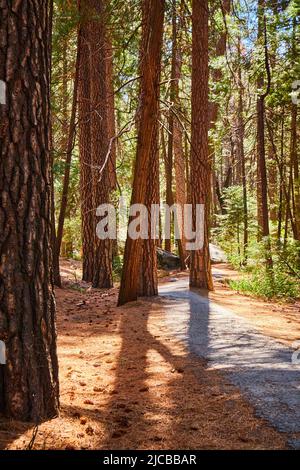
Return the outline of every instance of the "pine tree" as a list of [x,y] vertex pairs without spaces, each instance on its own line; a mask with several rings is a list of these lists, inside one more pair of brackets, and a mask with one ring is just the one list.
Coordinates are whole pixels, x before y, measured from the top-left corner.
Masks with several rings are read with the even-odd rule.
[[193,210],[193,229],[196,230],[196,205],[203,204],[205,214],[204,219],[204,227],[203,248],[191,251],[190,262],[190,286],[208,289],[213,289],[213,285],[209,249],[209,229],[211,166],[208,153],[208,1],[203,1],[193,0],[192,21],[192,32],[193,36],[192,41],[192,124],[191,147],[191,199]]
[[[149,197],[156,192],[157,184],[155,171],[153,176],[151,166],[156,166],[156,142],[158,129],[157,124],[159,113],[159,94],[161,51],[163,31],[164,5],[164,0],[143,0],[143,25],[141,54],[143,54],[141,64],[140,107],[138,134],[137,150],[134,174],[132,197],[131,204],[140,204],[149,205]],[[139,292],[139,283],[143,249],[143,241],[139,238],[135,240],[127,236],[124,258],[124,262],[119,297],[119,305],[136,300]],[[156,261],[156,252],[153,248],[152,244],[154,240],[149,241],[152,249],[148,251],[149,257],[146,261],[150,264],[150,274],[153,278],[153,271]],[[149,178],[153,178],[151,191],[149,185]],[[154,277],[152,282],[157,283]]]
[[58,369],[56,347],[55,306],[52,281],[51,228],[51,213],[50,120],[50,47],[49,0],[29,0],[25,2],[1,1],[0,12],[0,78],[6,85],[6,104],[0,104],[0,188],[1,192],[0,231],[1,260],[0,267],[0,340],[5,342],[7,360],[0,386],[0,408],[11,418],[39,422],[43,419],[55,416],[58,412]]

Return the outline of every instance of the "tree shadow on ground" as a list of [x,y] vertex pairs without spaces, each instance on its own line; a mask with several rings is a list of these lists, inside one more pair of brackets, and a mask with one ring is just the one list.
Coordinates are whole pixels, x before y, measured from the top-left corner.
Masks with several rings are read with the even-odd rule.
[[[200,312],[197,302],[189,301],[188,311],[182,316],[183,328],[187,328],[187,345],[178,337],[170,338],[170,331],[156,330],[155,311],[165,309],[166,305],[159,300],[157,302],[148,300],[149,308],[137,316],[129,305],[124,310],[121,321],[119,333],[122,338],[122,345],[116,366],[114,390],[106,409],[106,420],[105,440],[98,443],[100,447],[106,449],[141,449],[145,448],[162,449],[173,449],[184,448],[188,449],[255,448],[270,448],[282,445],[275,432],[270,443],[272,432],[264,422],[255,418],[251,406],[243,400],[236,388],[231,383],[224,383],[219,373],[206,368],[206,362],[197,356],[198,315],[206,316],[208,326],[209,320],[209,301],[203,303]],[[166,314],[172,322],[172,310],[180,308],[177,302],[168,298]],[[208,327],[201,333],[201,338],[206,337],[206,347],[209,347]],[[136,330],[136,341],[129,340],[131,331]],[[200,326],[203,330],[203,318]],[[152,362],[148,361],[152,354]],[[157,368],[153,367],[156,361]]]
[[[33,423],[20,423],[19,421],[15,421],[11,420],[0,414],[0,450],[3,450],[9,447],[9,445],[25,433],[29,431],[34,430],[35,426]],[[30,443],[28,441],[27,445]]]
[[[65,374],[72,363],[73,349],[77,350],[80,336],[92,346],[92,356],[82,360],[82,367],[88,368],[90,383],[86,389],[79,388],[80,374],[70,384],[78,386],[74,403],[68,394],[63,395],[61,421],[54,421],[47,430],[48,437],[47,448],[68,448],[74,444],[75,448],[120,449],[245,449],[284,448],[285,440],[262,420],[255,417],[253,409],[227,377],[212,369],[204,358],[210,348],[210,303],[207,298],[202,300],[200,308],[196,297],[191,297],[186,289],[172,296],[135,302],[119,309],[112,309],[100,318],[96,299],[85,316],[85,307],[80,315],[70,300],[70,315],[65,327],[69,335],[60,339],[65,345]],[[117,335],[120,341],[117,348],[111,343],[111,357],[107,365],[101,347],[105,334],[109,344]],[[25,431],[25,426],[20,432],[6,437],[2,448],[6,447]],[[102,377],[98,382],[104,389],[98,397],[92,391],[97,379],[95,374]],[[61,423],[63,431],[59,437],[56,430]],[[64,426],[71,430],[70,440],[64,430]],[[103,377],[106,372],[112,374],[109,381]],[[86,424],[82,427],[79,420],[86,417]],[[92,402],[85,406],[86,398],[92,398]],[[75,429],[77,440],[71,440]],[[94,361],[101,365],[94,370]],[[85,349],[82,340],[79,347]],[[67,310],[64,303],[64,317]],[[89,317],[94,321],[90,326]]]

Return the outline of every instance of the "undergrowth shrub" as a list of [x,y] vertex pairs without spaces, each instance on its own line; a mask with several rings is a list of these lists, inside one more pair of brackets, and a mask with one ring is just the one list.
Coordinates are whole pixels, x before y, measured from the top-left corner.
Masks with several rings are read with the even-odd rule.
[[266,271],[264,266],[254,272],[246,277],[239,280],[233,280],[229,281],[229,285],[232,289],[249,294],[268,299],[274,298],[278,299],[292,301],[300,296],[300,284],[299,279],[283,271],[278,264],[274,269],[273,276],[267,275]]

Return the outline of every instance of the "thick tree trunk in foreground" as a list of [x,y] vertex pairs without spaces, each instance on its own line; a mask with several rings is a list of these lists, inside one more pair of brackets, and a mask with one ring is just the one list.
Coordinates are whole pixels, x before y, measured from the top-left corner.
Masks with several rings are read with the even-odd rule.
[[58,368],[56,350],[55,307],[52,282],[51,225],[50,193],[51,183],[50,150],[50,119],[49,86],[50,81],[49,2],[45,0],[29,0],[25,2],[1,1],[0,46],[0,79],[7,83],[6,105],[0,104],[0,191],[1,195],[0,228],[1,261],[0,270],[0,340],[5,342],[7,360],[0,386],[2,410],[12,418],[38,422],[46,418],[54,417],[58,412]]
[[[109,165],[107,157],[109,147],[108,132],[107,105],[107,83],[106,76],[107,72],[106,61],[106,37],[105,24],[106,18],[105,5],[103,1],[92,0],[88,0],[91,17],[89,24],[90,69],[91,89],[91,131],[92,175],[92,186],[93,190],[92,199],[92,206],[94,225],[93,229],[95,234],[98,220],[95,214],[97,209],[100,205],[109,203],[110,186],[109,175]],[[94,251],[93,277],[92,282],[94,288],[110,288],[113,286],[112,269],[112,240],[108,239],[103,240],[95,236],[94,239],[95,244]]]
[[190,286],[208,289],[213,289],[213,284],[209,251],[209,229],[211,168],[208,153],[208,1],[203,1],[193,0],[192,23],[193,30],[192,49],[192,125],[191,148],[191,198],[193,209],[193,224],[195,229],[196,204],[204,204],[205,211],[204,234],[204,243],[202,249],[192,250],[190,258]]
[[[138,133],[137,152],[134,175],[132,198],[131,204],[147,204],[147,191],[149,190],[148,183],[152,159],[155,154],[152,152],[155,133],[157,133],[157,122],[159,114],[159,93],[160,71],[161,51],[163,30],[164,8],[165,1],[161,0],[144,0],[143,7],[143,25],[141,54],[143,54],[143,59],[141,63],[141,72],[140,114],[139,118],[142,125],[139,126]],[[141,264],[143,248],[143,242],[140,238],[135,240],[128,236],[126,242],[124,258],[124,263],[119,298],[119,305],[136,300],[138,295]],[[153,266],[156,261],[152,260]]]

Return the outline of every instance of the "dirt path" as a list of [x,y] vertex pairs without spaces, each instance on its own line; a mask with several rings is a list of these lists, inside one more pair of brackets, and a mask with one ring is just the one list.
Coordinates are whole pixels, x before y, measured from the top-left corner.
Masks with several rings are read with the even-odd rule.
[[[185,342],[176,335],[166,320],[166,302],[159,298],[154,301],[140,301],[121,308],[116,308],[117,289],[110,292],[90,290],[77,291],[71,283],[68,288],[57,290],[60,377],[61,387],[61,417],[40,425],[33,445],[34,449],[243,449],[270,449],[286,447],[286,436],[275,431],[264,419],[256,417],[254,408],[241,394],[238,388],[221,372],[207,367],[206,361],[191,353]],[[0,424],[0,448],[20,449],[27,448],[32,436],[34,427],[1,419]]]
[[[295,342],[300,340],[300,299],[294,302],[287,302],[269,301],[251,296],[244,295],[229,288],[228,283],[229,279],[237,279],[242,277],[241,273],[233,269],[228,264],[219,264],[213,265],[214,291],[209,293],[209,299],[218,304],[232,311],[252,324],[253,327],[265,335],[273,338],[286,345],[291,346]],[[175,272],[175,271],[161,279],[161,284],[164,284],[173,279],[188,279],[188,272]]]
[[300,365],[293,364],[291,361],[294,350],[269,337],[262,334],[255,329],[252,323],[241,316],[188,289],[188,279],[182,278],[174,282],[165,284],[160,289],[160,294],[165,301],[166,323],[176,337],[185,343],[187,348],[194,354],[208,361],[208,367],[213,370],[218,369],[225,373],[230,382],[239,388],[254,406],[258,415],[268,420],[272,426],[288,435],[289,443],[295,447],[300,448]]
[[[209,298],[222,306],[234,311],[238,315],[244,318],[262,333],[273,338],[289,346],[296,341],[300,341],[300,299],[292,303],[273,301],[268,301],[249,296],[244,295],[229,288],[226,281],[230,279],[236,279],[242,276],[240,273],[232,269],[226,264],[213,265],[213,272],[215,287],[215,291],[209,294]],[[186,273],[183,277],[187,277]]]

